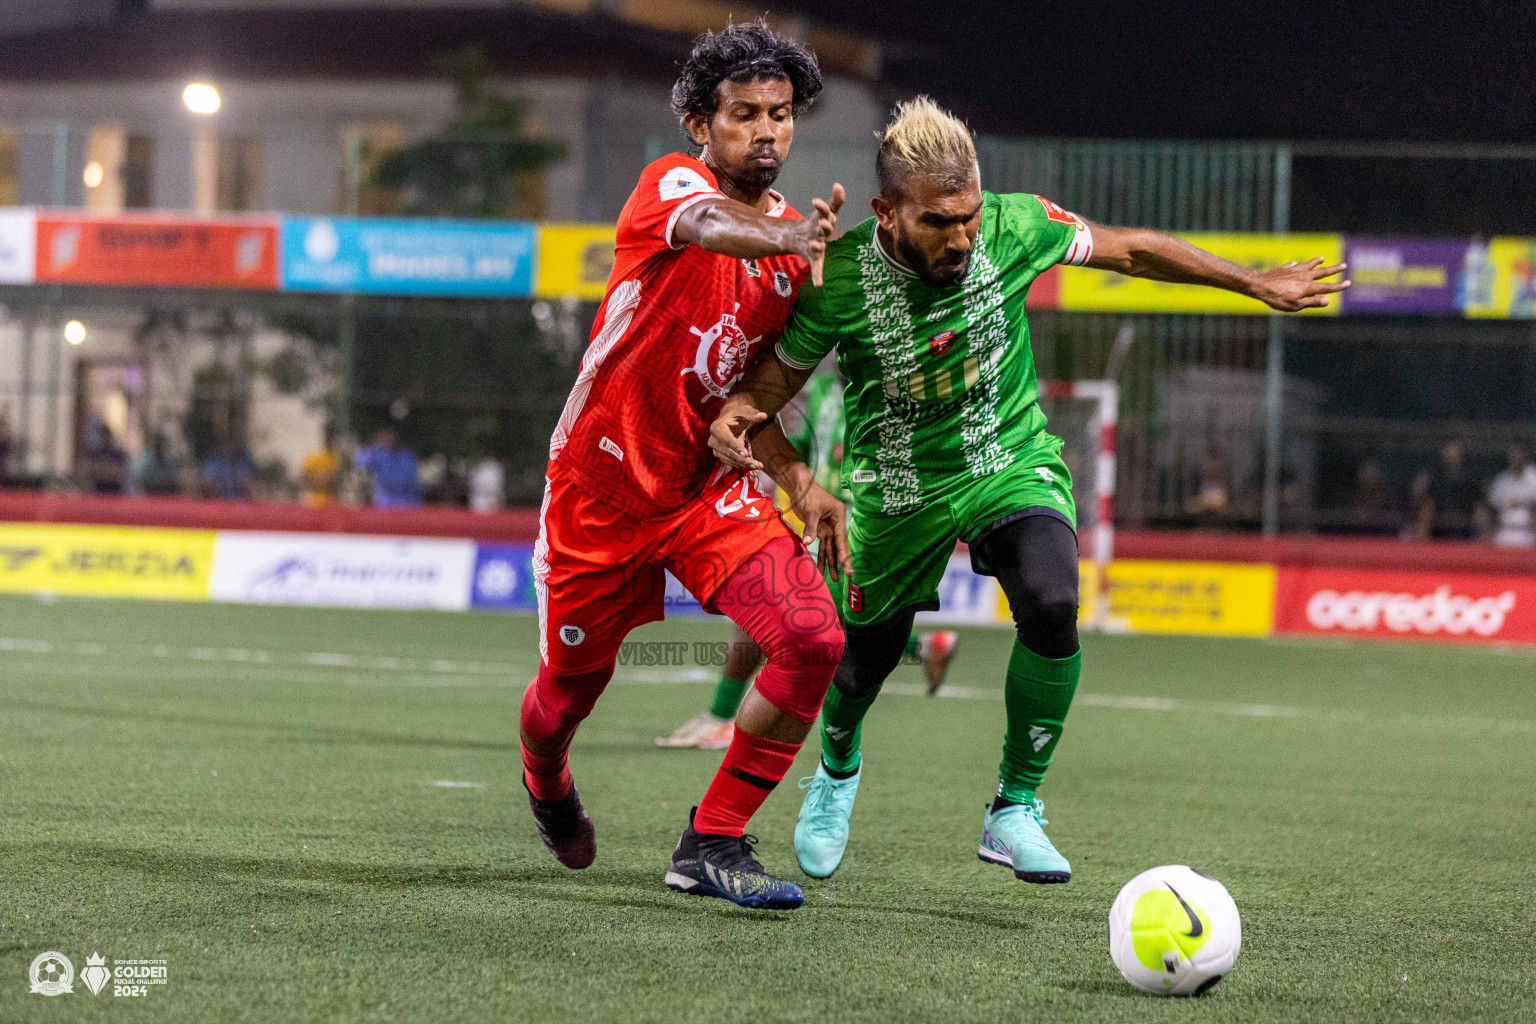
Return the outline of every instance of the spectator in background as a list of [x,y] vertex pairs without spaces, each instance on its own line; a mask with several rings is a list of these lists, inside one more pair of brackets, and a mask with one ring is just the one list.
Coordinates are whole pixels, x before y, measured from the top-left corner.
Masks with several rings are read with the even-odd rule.
[[407,508],[418,507],[422,504],[418,465],[414,452],[398,444],[397,437],[393,429],[383,428],[375,434],[373,443],[358,450],[354,456],[354,467],[358,472],[366,474],[371,486],[371,505],[382,508]]
[[1521,445],[1513,445],[1508,449],[1508,466],[1495,477],[1490,486],[1487,499],[1496,519],[1496,524],[1492,539],[1495,545],[1505,547],[1536,547],[1536,466],[1530,462],[1526,451]]
[[1358,465],[1354,491],[1351,498],[1351,512],[1354,524],[1359,532],[1370,534],[1391,535],[1399,531],[1401,511],[1387,483],[1380,465],[1375,459],[1366,458]]
[[1423,538],[1464,540],[1474,538],[1481,499],[1481,489],[1466,471],[1462,458],[1462,447],[1458,439],[1450,439],[1442,446],[1439,464],[1429,475],[1428,491],[1425,499],[1416,502],[1414,510],[1418,520],[1415,524],[1415,533]]
[[1209,449],[1202,462],[1198,486],[1195,493],[1187,499],[1185,509],[1188,514],[1194,516],[1202,526],[1215,526],[1227,517],[1230,501],[1230,492],[1224,475],[1220,454],[1214,449]]
[[243,447],[232,441],[224,441],[214,455],[204,461],[200,473],[200,488],[204,496],[217,499],[246,501],[251,500],[257,469],[253,460]]
[[303,487],[302,503],[310,507],[328,507],[337,503],[341,482],[343,462],[337,449],[334,426],[327,422],[323,432],[321,447],[305,457],[301,466],[301,475]]
[[178,494],[180,487],[180,470],[169,450],[169,445],[162,434],[155,433],[142,451],[130,460],[127,477],[128,493],[135,495],[167,496]]
[[469,490],[469,506],[475,513],[491,513],[501,510],[505,504],[505,474],[501,463],[493,457],[485,455],[475,465],[470,475]]

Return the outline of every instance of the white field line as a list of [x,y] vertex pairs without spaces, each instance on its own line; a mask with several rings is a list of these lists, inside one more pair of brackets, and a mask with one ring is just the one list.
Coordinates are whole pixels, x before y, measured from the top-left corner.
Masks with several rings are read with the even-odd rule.
[[[525,685],[535,666],[522,663],[359,655],[330,652],[286,652],[257,649],[134,645],[110,648],[98,643],[0,637],[0,651],[56,658],[113,658],[109,673],[136,677],[231,679],[231,674],[208,663],[242,665],[241,677],[260,681],[311,684],[354,684],[389,683],[419,686]],[[1527,733],[1536,731],[1536,722],[1520,719],[1498,719],[1470,716],[1385,716],[1368,712],[1259,703],[1225,702],[1087,692],[1074,697],[1077,707],[1339,722],[1380,722],[1435,728]],[[717,681],[717,670],[699,667],[668,669],[618,669],[615,684],[705,684]],[[101,677],[104,666],[27,661],[0,665],[22,674],[30,672],[62,676]],[[1002,690],[944,685],[936,698],[1001,702]],[[892,681],[881,692],[906,697],[924,697],[924,686]],[[208,668],[123,664],[127,660],[203,662]],[[303,668],[340,669],[341,673],[305,672]],[[344,674],[348,672],[393,673],[389,676]]]

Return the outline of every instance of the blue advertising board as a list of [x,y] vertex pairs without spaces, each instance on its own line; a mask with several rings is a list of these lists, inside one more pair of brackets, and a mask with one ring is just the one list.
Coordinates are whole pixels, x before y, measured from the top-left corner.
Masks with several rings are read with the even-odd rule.
[[534,589],[531,562],[533,544],[478,543],[471,583],[471,608],[528,612],[537,611],[537,600]]
[[534,224],[376,218],[289,218],[282,219],[280,288],[287,291],[351,292],[371,294],[506,298],[527,297],[532,292],[536,232]]
[[[532,544],[477,543],[471,586],[470,608],[519,612],[537,612],[537,602],[532,573]],[[668,616],[705,614],[698,601],[668,572],[665,577],[664,612]]]

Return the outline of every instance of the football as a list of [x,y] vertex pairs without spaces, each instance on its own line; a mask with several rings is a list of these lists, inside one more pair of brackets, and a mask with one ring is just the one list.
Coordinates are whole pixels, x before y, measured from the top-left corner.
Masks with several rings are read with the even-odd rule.
[[1241,925],[1238,909],[1224,886],[1213,877],[1182,865],[1155,867],[1136,876],[1122,888],[1109,913],[1108,938],[1111,958],[1126,980],[1136,988],[1155,995],[1178,996],[1201,995],[1215,985],[1233,967],[1241,947]]

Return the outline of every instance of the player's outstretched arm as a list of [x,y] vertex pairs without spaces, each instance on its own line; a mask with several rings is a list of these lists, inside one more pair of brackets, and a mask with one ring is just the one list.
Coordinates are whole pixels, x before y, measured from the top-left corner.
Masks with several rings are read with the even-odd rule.
[[1343,291],[1351,285],[1347,279],[1331,280],[1347,270],[1347,264],[1325,265],[1321,257],[1305,261],[1292,261],[1266,272],[1240,266],[1174,237],[1147,229],[1121,228],[1092,224],[1093,250],[1086,266],[1166,282],[1214,286],[1250,296],[1279,311],[1290,312],[1328,305],[1328,295]]
[[819,287],[822,282],[822,267],[826,246],[836,229],[837,215],[845,196],[843,186],[834,183],[830,201],[815,198],[813,215],[803,219],[770,217],[743,203],[724,197],[712,197],[695,203],[683,211],[673,229],[673,239],[677,242],[695,244],[709,251],[740,259],[754,259],[780,255],[798,255],[810,264],[812,283]]
[[797,368],[786,364],[771,350],[752,365],[728,397],[710,429],[709,442],[712,453],[722,462],[736,469],[763,470],[773,475],[773,469],[754,457],[751,445],[752,438],[802,389],[814,370]]

